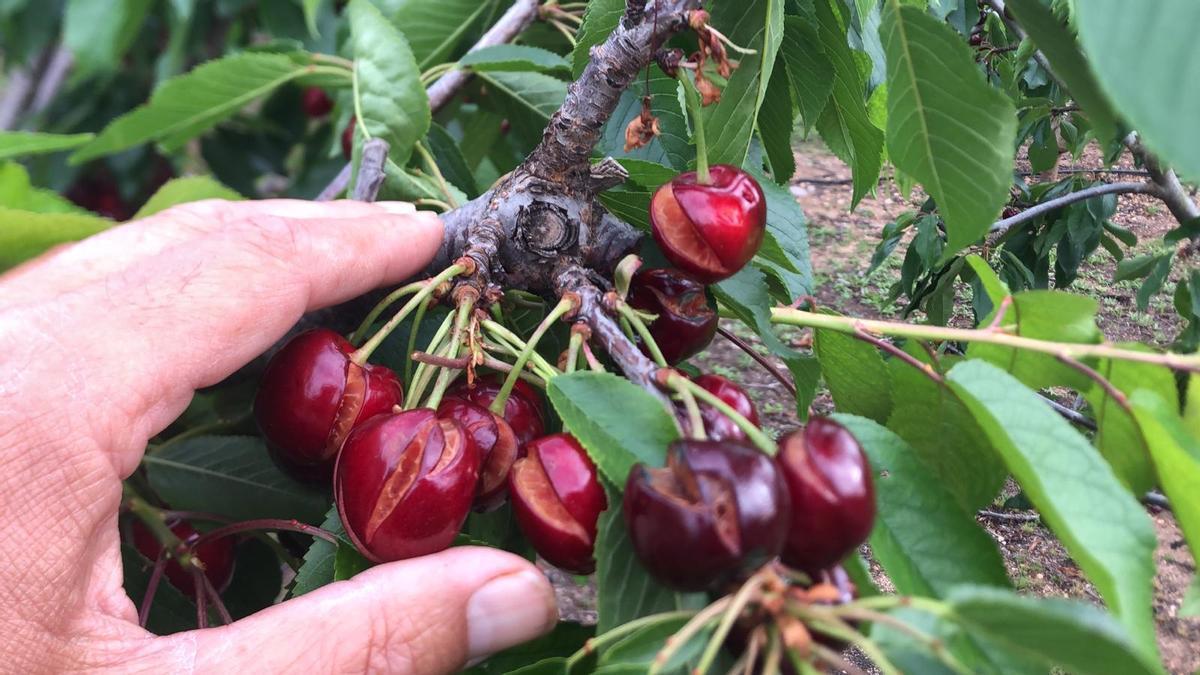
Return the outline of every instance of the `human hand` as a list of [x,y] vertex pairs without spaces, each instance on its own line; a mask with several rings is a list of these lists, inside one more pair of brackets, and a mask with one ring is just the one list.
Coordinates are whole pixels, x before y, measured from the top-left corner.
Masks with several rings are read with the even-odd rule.
[[196,389],[217,383],[279,339],[307,311],[336,303],[418,273],[434,255],[443,236],[440,221],[405,204],[273,200],[241,203],[212,201],[183,205],[50,253],[0,277],[0,663],[16,672],[92,670],[149,671],[332,671],[445,672],[549,630],[557,619],[553,594],[544,576],[521,558],[494,549],[463,547],[423,558],[382,565],[222,627],[156,637],[138,626],[136,609],[123,589],[117,520],[122,480],[136,470],[148,440],[183,412]]

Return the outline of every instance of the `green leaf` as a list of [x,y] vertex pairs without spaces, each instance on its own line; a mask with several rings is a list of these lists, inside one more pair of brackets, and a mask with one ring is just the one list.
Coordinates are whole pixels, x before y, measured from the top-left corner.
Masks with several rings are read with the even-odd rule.
[[793,93],[798,104],[806,133],[811,130],[825,109],[834,85],[834,64],[822,49],[815,25],[800,17],[786,16],[784,34],[781,46],[781,52]]
[[597,633],[603,633],[637,618],[664,612],[701,607],[708,603],[705,594],[677,594],[667,589],[651,578],[639,562],[628,535],[620,502],[620,493],[610,487],[608,494],[609,507],[600,517],[595,548],[597,567],[595,578],[597,588],[596,597],[598,618]]
[[1169,275],[1175,251],[1173,250],[1169,252],[1156,257],[1154,267],[1138,290],[1136,296],[1136,306],[1141,311],[1145,311],[1148,307],[1150,298],[1161,290]]
[[1056,75],[1070,91],[1071,96],[1085,111],[1101,143],[1106,143],[1116,138],[1118,131],[1116,115],[1111,104],[1101,91],[1095,76],[1084,57],[1075,37],[1064,23],[1056,19],[1051,9],[1037,0],[1010,0],[1008,6],[1026,32],[1050,63]]
[[29,175],[24,166],[16,162],[2,162],[0,166],[0,204],[9,209],[38,213],[71,213],[83,215],[92,215],[90,212],[74,204],[54,191],[35,187],[31,183]]
[[72,213],[37,213],[0,207],[0,273],[46,251],[55,245],[80,240],[114,226],[115,222],[97,216]]
[[95,136],[91,133],[67,134],[58,134],[18,131],[0,132],[0,161],[26,156],[56,152],[77,147],[88,142]]
[[897,0],[887,0],[880,32],[887,56],[888,116],[888,155],[899,170],[919,180],[936,202],[946,224],[948,240],[943,260],[983,236],[1008,200],[1016,132],[1016,112],[1010,99],[986,82],[966,44],[954,30],[917,8],[900,5]]
[[349,579],[374,565],[352,546],[338,546],[334,558],[334,574],[333,579],[337,581]]
[[306,26],[309,32],[310,36],[315,37],[319,36],[319,32],[317,22],[319,10],[322,0],[300,0],[305,20]]
[[1141,649],[1148,655],[1154,652],[1154,624],[1151,610],[1152,600],[1153,553],[1156,542],[1154,531],[1140,503],[1122,486],[1113,471],[1087,440],[1013,377],[983,360],[969,360],[955,366],[947,375],[947,381],[971,411],[1045,521],[1095,585],[1112,610],[1132,632]]
[[1190,121],[1200,118],[1200,89],[1179,86],[1179,73],[1192,73],[1200,62],[1200,44],[1191,38],[1191,29],[1200,23],[1200,5],[1190,0],[1161,0],[1150,7],[1118,0],[1091,0],[1076,4],[1076,26],[1092,70],[1111,101],[1156,154],[1189,178],[1200,178],[1200,128]]
[[773,70],[761,107],[758,113],[758,131],[774,177],[774,182],[786,184],[794,174],[796,169],[791,143],[793,124],[792,96],[787,75],[784,67]]
[[[943,384],[934,381],[911,365],[898,359],[888,361],[894,407],[887,421],[887,427],[905,440],[941,485],[951,492],[965,512],[972,513],[988,505],[1000,490],[1008,473],[986,436],[955,392]],[[904,344],[904,350],[920,362],[932,365],[930,355],[912,340]]]
[[838,411],[869,418],[880,423],[885,423],[892,410],[892,395],[888,368],[876,347],[849,335],[829,330],[814,330],[813,349],[821,365],[822,373]]
[[468,165],[460,149],[459,145],[444,127],[434,122],[431,126],[426,139],[429,149],[446,180],[459,189],[469,198],[475,198],[481,194],[475,176]]
[[297,482],[282,473],[270,459],[266,448],[258,437],[242,436],[197,436],[168,445],[159,452],[146,455],[142,461],[152,487],[174,509],[214,513],[236,520],[267,518],[295,519],[310,523],[320,522],[330,500],[326,494]]
[[[790,303],[799,297],[813,293],[813,282],[807,232],[808,222],[799,203],[788,188],[767,180],[759,180],[766,199],[767,215],[767,232],[762,246],[754,259],[754,265],[778,280],[783,287],[785,297],[780,300]],[[777,251],[779,255],[771,255]]]
[[846,28],[834,4],[835,0],[816,0],[817,33],[821,45],[833,68],[831,95],[820,117],[815,120],[818,131],[830,150],[850,166],[853,174],[853,193],[851,203],[852,210],[864,196],[875,188],[882,162],[884,133],[872,124],[867,113],[865,99],[865,78],[859,68],[855,51],[848,46]]
[[501,97],[502,104],[515,131],[523,138],[540,138],[543,130],[553,113],[561,106],[566,96],[567,84],[561,80],[541,73],[492,71],[479,73],[479,78],[489,84]]
[[1192,374],[1188,378],[1185,395],[1185,404],[1183,410],[1183,424],[1194,437],[1200,438],[1200,375]]
[[1104,612],[1082,601],[1047,598],[1030,598],[1018,596],[1011,592],[992,588],[962,587],[950,597],[951,618],[970,632],[1019,655],[1081,675],[1128,675],[1162,673],[1162,669],[1131,640],[1125,628]]
[[[1068,343],[1098,343],[1102,337],[1094,322],[1098,304],[1093,298],[1056,291],[1026,291],[1015,295],[1001,322],[1008,332],[1024,337]],[[1091,388],[1091,380],[1077,371],[1059,362],[1053,356],[985,343],[973,343],[968,348],[968,356],[986,360],[1006,370],[1031,388],[1039,389],[1051,386],[1068,386],[1080,391]],[[994,313],[980,321],[980,325],[989,325],[994,317]]]
[[1122,260],[1118,265],[1114,277],[1114,281],[1118,282],[1143,278],[1150,274],[1158,260],[1160,256],[1155,254],[1147,254]]
[[722,163],[741,166],[746,159],[753,133],[755,119],[764,99],[783,31],[783,0],[761,0],[747,3],[724,2],[713,5],[711,23],[736,43],[750,49],[756,50],[754,54],[736,55],[740,65],[732,74],[723,88],[720,101],[702,109],[708,147],[707,152],[710,164]]
[[1171,509],[1179,523],[1191,551],[1200,551],[1200,493],[1196,488],[1200,483],[1200,439],[1190,433],[1179,417],[1177,403],[1152,391],[1143,389],[1134,392],[1129,399],[1133,412],[1144,433],[1155,468],[1164,492],[1170,501]]
[[1179,610],[1179,617],[1190,618],[1200,617],[1200,575],[1194,575],[1186,591]]
[[[197,609],[192,601],[184,595],[163,577],[156,591],[149,615],[147,629],[157,635],[168,635],[196,628]],[[129,597],[139,608],[147,590],[154,561],[148,561],[134,547],[121,543],[121,552],[124,590]]]
[[469,52],[457,61],[460,67],[469,68],[477,72],[488,71],[530,71],[541,72],[570,71],[570,63],[562,56],[541,48],[523,45],[502,44],[485,47],[481,49]]
[[440,0],[433,2],[426,0],[403,0],[390,16],[391,24],[404,32],[420,70],[425,70],[432,66],[449,60],[455,48],[489,8],[491,3],[478,0]]
[[887,572],[899,593],[943,597],[958,584],[980,584],[1001,587],[1009,586],[1002,559],[994,541],[974,520],[973,514],[960,507],[944,481],[929,471],[903,439],[869,419],[838,413],[834,418],[847,427],[863,447],[870,461],[877,502],[876,526],[871,538],[872,551]]
[[[348,9],[351,31],[351,45],[355,60],[356,93],[358,100],[357,111],[360,124],[365,126],[370,136],[385,139],[389,144],[389,158],[402,167],[407,162],[417,141],[424,137],[430,128],[431,114],[428,99],[413,52],[405,38],[368,0],[352,0]],[[442,7],[451,0],[444,0],[431,6]]]
[[709,287],[720,303],[744,323],[755,331],[766,346],[775,354],[785,357],[795,357],[796,352],[783,343],[775,332],[770,320],[770,310],[774,303],[770,296],[766,278],[763,273],[752,265],[744,268],[732,277]]
[[466,671],[467,675],[504,675],[524,666],[548,659],[569,656],[582,647],[595,635],[595,626],[585,626],[570,622],[559,622],[549,634],[493,655],[477,666]]
[[680,436],[674,420],[660,401],[630,381],[608,373],[578,372],[553,378],[548,388],[548,396],[566,429],[573,434],[586,449],[603,476],[612,484],[622,489],[631,468],[638,462],[655,467],[665,464],[666,446]]
[[71,164],[80,164],[101,156],[111,154],[157,139],[167,152],[177,150],[189,140],[227,119],[252,102],[270,93],[280,86],[306,74],[310,68],[283,54],[255,53],[241,53],[205,63],[188,73],[168,80],[152,94],[149,102],[115,119],[93,140],[75,152],[70,158]]
[[572,52],[571,58],[573,66],[572,71],[573,77],[577,79],[589,62],[589,54],[591,47],[603,43],[617,26],[626,8],[626,0],[590,0],[587,4],[582,23],[576,37],[576,45]]
[[[631,667],[640,666],[640,672],[645,672],[670,637],[686,624],[690,617],[684,616],[675,616],[668,614],[661,619],[640,628],[619,640],[603,651],[599,661],[600,668],[622,666]],[[697,657],[708,641],[711,631],[701,631],[695,635],[667,662],[662,664],[660,672],[677,673],[691,660]]]
[[304,558],[290,591],[290,597],[297,597],[333,582],[335,578],[336,559],[339,549],[354,546],[345,538],[345,534],[336,505],[329,509],[320,527],[338,536],[339,544],[336,545],[324,539],[314,538]]
[[[648,78],[638,78],[638,84],[625,90],[611,116],[603,129],[601,138],[595,149],[596,154],[622,159],[631,158],[672,166],[676,172],[685,169],[695,156],[688,123],[684,116],[679,97],[679,82],[654,68]],[[641,113],[644,90],[651,96],[651,112],[658,118],[660,134],[644,146],[626,151],[624,147],[626,129],[629,123]]]
[[172,179],[158,189],[133,217],[134,220],[151,216],[175,205],[209,199],[241,200],[241,194],[221,184],[209,176],[191,176]]
[[63,18],[63,43],[72,52],[79,75],[87,76],[99,72],[116,71],[121,59],[136,38],[151,6],[151,0],[113,0],[109,2],[95,2],[91,0],[68,0]]

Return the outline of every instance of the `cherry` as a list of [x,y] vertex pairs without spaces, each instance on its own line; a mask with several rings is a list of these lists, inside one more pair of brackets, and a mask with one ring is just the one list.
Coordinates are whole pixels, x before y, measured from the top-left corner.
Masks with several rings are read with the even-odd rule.
[[[671,269],[641,270],[633,276],[628,297],[629,306],[659,315],[649,326],[649,330],[667,362],[673,364],[683,361],[700,352],[710,343],[716,332],[718,320],[716,311],[709,306],[703,285],[683,272]],[[643,351],[648,351],[643,344]]]
[[712,283],[733,276],[755,255],[764,237],[766,216],[765,196],[755,178],[730,165],[715,165],[710,168],[710,180],[706,185],[699,182],[696,172],[683,173],[663,185],[655,193],[649,206],[653,237],[669,261],[705,283]]
[[575,438],[567,433],[544,436],[525,445],[526,455],[515,462],[509,476],[509,488],[518,525],[539,555],[554,566],[576,574],[589,574],[596,568],[593,553],[599,514],[607,508],[607,497],[597,478],[596,467]]
[[334,497],[342,523],[349,538],[364,556],[375,562],[386,562],[435,553],[450,547],[466,518],[476,491],[481,458],[470,437],[456,421],[438,418],[433,410],[423,408],[374,417],[352,431],[339,454],[334,473]]
[[871,531],[875,513],[874,493],[869,464],[859,444],[845,427],[826,417],[814,417],[803,430],[793,432],[780,439],[776,462],[787,483],[792,501],[791,526],[782,556],[783,563],[813,575],[836,564],[863,542]]
[[651,468],[639,463],[629,474],[623,501],[624,514],[635,552],[649,573],[666,586],[683,591],[699,591],[728,584],[780,554],[788,530],[791,508],[785,483],[770,458],[751,446],[732,441],[678,440],[668,447],[666,468]]
[[354,346],[330,329],[314,329],[293,337],[269,362],[259,387],[254,406],[254,414],[262,434],[280,466],[299,478],[312,481],[327,480],[339,448],[353,427],[375,415],[389,411],[404,400],[401,384],[392,370],[382,366],[355,364],[350,358]]
[[344,158],[348,160],[352,158],[353,146],[354,130],[357,123],[356,117],[352,116],[349,121],[341,136],[341,144]]
[[445,397],[437,410],[438,417],[458,422],[472,440],[481,458],[481,466],[474,506],[478,511],[490,511],[501,506],[507,495],[508,474],[517,457],[519,448],[516,436],[511,427],[504,419],[497,416],[484,407],[458,397]]
[[328,114],[332,110],[334,103],[324,90],[316,87],[307,87],[303,93],[302,104],[305,114],[310,118],[317,119],[322,118]]
[[[191,551],[204,567],[204,573],[218,593],[227,587],[232,577],[235,563],[233,538],[223,537],[207,541]],[[130,532],[133,545],[143,556],[155,562],[163,550],[163,546],[148,527],[139,520],[134,520]],[[164,569],[164,574],[170,583],[190,598],[195,598],[195,585],[192,575],[175,560],[169,560]],[[172,518],[166,524],[180,540],[189,545],[201,535],[186,521]]]
[[[744,390],[725,377],[713,374],[703,374],[693,379],[695,383],[727,404],[756,426],[761,425],[755,405]],[[731,419],[712,406],[700,401],[699,405],[708,438],[712,440],[747,440],[747,435]]]
[[65,191],[65,197],[76,205],[110,219],[121,221],[130,218],[134,211],[121,195],[116,179],[105,169],[99,169],[78,179]]
[[[545,433],[545,423],[542,413],[542,397],[536,388],[523,380],[518,380],[505,403],[503,418],[511,427],[517,438],[518,444],[522,446]],[[448,395],[464,399],[488,409],[496,398],[503,384],[503,377],[495,374],[486,374],[475,379],[474,383],[470,386],[465,382],[457,385],[449,391]]]

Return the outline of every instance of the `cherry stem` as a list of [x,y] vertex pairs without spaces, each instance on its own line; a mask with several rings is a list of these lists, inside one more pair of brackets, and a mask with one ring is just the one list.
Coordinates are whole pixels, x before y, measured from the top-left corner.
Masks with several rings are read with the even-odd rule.
[[581,333],[572,331],[570,337],[564,365],[564,372],[568,374],[576,371],[583,341],[583,337]]
[[[809,646],[814,656],[819,660],[839,671],[852,675],[866,675],[866,672],[849,662],[834,650],[815,642]],[[806,673],[820,673],[813,666],[806,661],[799,661],[807,670],[800,671]],[[797,659],[793,659],[794,664]]]
[[[497,342],[514,357],[519,356],[526,347],[526,342],[499,323],[489,320],[481,322],[481,326],[488,330]],[[549,379],[561,373],[543,357],[534,350],[529,357],[539,375],[545,379]]]
[[647,347],[653,360],[661,367],[667,367],[668,364],[655,340],[639,314],[623,301],[617,301],[616,306],[619,315],[631,325]]
[[696,167],[697,183],[705,185],[710,183],[709,165],[707,155],[707,146],[700,100],[694,84],[688,76],[686,69],[680,69],[677,76],[683,88],[689,116],[692,123],[693,138],[697,149]]
[[376,320],[386,309],[405,296],[419,291],[427,284],[427,280],[420,280],[403,286],[393,291],[373,307],[360,324],[350,338],[351,344],[358,344],[365,338],[367,333]]
[[932,364],[928,364],[923,362],[889,341],[874,336],[860,329],[856,329],[852,335],[857,339],[873,346],[889,354],[914,368],[937,384],[944,384],[944,379],[935,369]]
[[734,345],[740,349],[754,360],[766,370],[783,386],[795,397],[797,390],[794,382],[773,363],[757,351],[754,347],[732,332],[722,327],[718,327],[717,332]]
[[199,582],[212,605],[216,610],[224,625],[228,625],[234,622],[220,595],[206,574],[197,570],[193,572],[194,578],[199,580]]
[[461,264],[454,264],[431,279],[425,281],[425,286],[418,291],[381,329],[352,354],[351,360],[360,365],[366,362],[369,357],[397,326],[418,306],[425,301],[445,282],[465,272],[467,268]]
[[687,389],[675,389],[680,398],[688,415],[691,436],[697,440],[704,440],[706,437],[706,431],[701,412],[694,395]]
[[[409,389],[406,394],[404,409],[411,409],[417,406],[434,371],[427,364],[421,363],[416,369],[410,382]],[[437,354],[450,330],[454,319],[454,314],[450,313],[446,317],[430,342],[425,351],[432,354]]]
[[883,675],[902,675],[901,671],[886,657],[875,642],[863,635],[837,616],[825,609],[809,604],[789,603],[793,614],[804,621],[805,625],[812,630],[854,644],[870,659]]
[[131,486],[124,482],[122,488],[125,503],[129,511],[143,523],[151,532],[159,543],[166,555],[177,560],[183,569],[199,568],[191,551],[195,543],[190,547],[172,531],[166,522],[164,511],[152,505],[142,497],[136,494]]
[[[405,353],[410,355],[414,352],[419,331],[429,305],[428,303],[422,303],[417,310],[411,327],[409,332],[409,336]],[[410,359],[406,359],[405,364],[404,382],[411,382],[413,373],[413,361]]]
[[921,643],[950,669],[961,675],[969,675],[972,671],[960,662],[948,651],[944,642],[887,613],[850,605],[840,607],[834,607],[829,610],[837,616],[880,624],[884,624],[905,634]]
[[[456,359],[466,336],[463,334],[468,330],[475,302],[473,297],[467,295],[458,307],[447,351],[446,357],[450,359]],[[425,407],[436,409],[450,384],[459,369],[445,368],[440,368],[438,376],[432,391],[425,403]]]
[[197,628],[204,629],[208,627],[207,595],[204,591],[202,582],[203,572],[197,569],[191,571],[194,591],[197,614]]
[[582,349],[585,359],[590,369],[594,372],[606,372],[606,370],[596,357],[588,342],[584,341],[582,344]]
[[771,626],[768,635],[768,641],[767,650],[765,654],[762,675],[778,675],[780,671],[781,662],[783,654],[783,644],[777,627]]
[[697,613],[678,631],[668,638],[664,646],[656,655],[647,671],[647,675],[656,675],[666,666],[679,650],[709,624],[721,616],[732,601],[731,597],[727,596],[716,601]]
[[704,675],[712,665],[734,624],[742,612],[761,592],[763,574],[759,573],[748,579],[733,597],[720,622],[714,631],[704,651],[700,657],[691,673],[698,675]]
[[147,585],[138,613],[139,621],[139,626],[146,628],[150,611],[168,561],[168,556],[165,547],[157,557],[149,579]]
[[549,312],[535,330],[517,357],[513,367],[513,371],[508,374],[490,407],[491,411],[498,416],[502,416],[509,396],[518,378],[520,372],[536,350],[538,342],[556,321],[577,308],[577,301],[567,298],[562,298]]
[[290,531],[308,535],[325,540],[335,545],[340,545],[338,538],[332,533],[319,527],[302,523],[296,520],[276,519],[256,519],[234,523],[211,530],[200,535],[193,543],[193,547],[197,547],[207,542],[242,533],[261,530]]
[[760,429],[733,408],[718,397],[675,371],[671,371],[667,381],[668,385],[677,391],[686,390],[705,403],[712,406],[727,417],[746,434],[750,441],[766,454],[772,457],[778,450],[773,440]]
[[[463,369],[467,367],[471,361],[471,356],[463,356],[451,359],[446,357],[422,352],[413,352],[411,357],[413,361],[443,368],[452,368]],[[513,370],[513,365],[488,356],[483,359],[479,364],[487,368],[501,372],[508,373]],[[519,374],[522,379],[544,389],[546,385],[545,380],[533,373],[523,371]]]
[[645,627],[678,619],[684,619],[694,616],[697,612],[686,610],[679,610],[645,616],[615,627],[608,631],[586,641],[583,646],[567,658],[566,671],[571,672],[575,664],[606,646],[614,643],[632,633],[636,632]]

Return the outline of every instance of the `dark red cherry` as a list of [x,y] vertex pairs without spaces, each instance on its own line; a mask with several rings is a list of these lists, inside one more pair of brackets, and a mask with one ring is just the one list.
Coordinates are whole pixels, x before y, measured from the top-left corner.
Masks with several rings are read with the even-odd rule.
[[[694,378],[694,382],[726,403],[756,426],[761,425],[755,405],[744,390],[726,378],[716,374],[705,374]],[[700,401],[699,405],[705,426],[706,435],[712,440],[747,440],[746,434],[728,417],[712,406]]]
[[593,553],[599,514],[607,508],[607,498],[598,480],[595,466],[574,437],[566,433],[547,436],[534,440],[525,446],[526,455],[515,462],[509,476],[509,488],[516,520],[521,530],[540,556],[553,565],[576,574],[590,574],[595,568]]
[[755,255],[764,237],[766,218],[766,206],[764,194],[756,180],[738,168],[727,165],[711,166],[709,184],[699,184],[695,171],[681,174],[655,191],[650,207],[650,215],[653,236],[666,257],[676,266],[706,283],[712,283],[733,276]]
[[639,463],[629,474],[623,501],[624,514],[634,550],[647,571],[662,584],[681,591],[699,591],[731,583],[779,554],[788,530],[791,509],[785,484],[770,458],[748,445],[730,441],[677,440],[669,446],[666,468],[651,468]]
[[708,303],[704,285],[679,270],[667,269],[640,270],[631,281],[628,302],[633,308],[657,314],[657,318],[649,325],[649,330],[667,362],[674,365],[702,351],[711,341],[716,332],[718,321],[717,313]]
[[875,514],[875,501],[869,464],[858,442],[845,427],[829,418],[814,416],[803,430],[794,431],[780,439],[776,461],[787,483],[792,501],[791,525],[782,558],[785,564],[813,575],[835,565],[866,540],[872,528]]
[[342,523],[350,539],[363,555],[375,563],[411,558],[437,552],[450,547],[466,518],[475,495],[480,463],[479,455],[463,428],[455,421],[438,418],[433,410],[423,408],[373,417],[350,433],[339,455],[334,474],[334,497]]
[[327,115],[332,110],[334,103],[324,90],[316,87],[309,87],[304,90],[303,95],[302,104],[305,114],[309,117],[315,119],[321,118]]
[[355,116],[351,116],[349,121],[341,136],[341,144],[344,158],[348,160],[352,158],[353,147],[354,131],[357,121]]
[[[545,423],[542,414],[542,397],[536,388],[523,380],[517,380],[505,405],[503,417],[509,424],[516,435],[519,446],[545,434]],[[495,374],[487,374],[476,378],[471,387],[464,381],[452,388],[448,395],[462,398],[488,409],[496,398],[503,384],[503,377]]]
[[328,329],[315,329],[297,335],[272,357],[260,383],[254,406],[255,418],[273,456],[281,467],[300,478],[308,480],[327,480],[342,442],[353,427],[375,415],[389,411],[404,400],[401,384],[392,370],[382,366],[357,364],[349,359],[354,350],[352,345],[340,335]]
[[[228,585],[233,575],[235,559],[233,538],[223,537],[218,539],[210,540],[192,549],[192,553],[203,565],[205,575],[216,590],[221,593]],[[156,561],[163,548],[151,530],[139,520],[134,519],[130,532],[133,546],[149,560]],[[193,576],[174,559],[165,565],[164,573],[168,581],[188,597],[196,598]],[[185,520],[174,519],[167,523],[173,533],[186,544],[192,544],[200,534]]]
[[481,466],[474,507],[478,511],[490,511],[500,506],[507,496],[508,474],[517,458],[519,447],[515,434],[509,424],[503,419],[491,413],[488,409],[459,397],[445,397],[441,403],[437,413],[439,417],[453,420],[459,423],[476,446],[481,458]]

